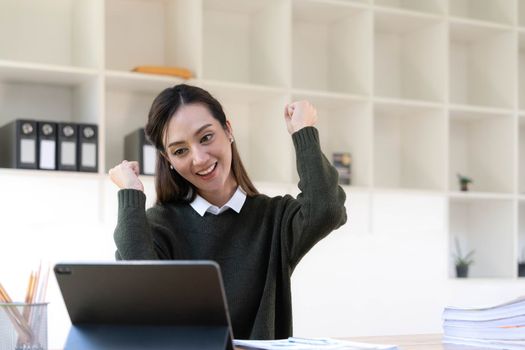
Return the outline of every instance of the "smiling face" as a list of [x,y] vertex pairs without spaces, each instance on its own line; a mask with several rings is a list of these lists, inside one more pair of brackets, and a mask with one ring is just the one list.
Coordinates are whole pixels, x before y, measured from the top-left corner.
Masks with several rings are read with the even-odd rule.
[[220,206],[227,202],[236,190],[237,183],[231,169],[232,160],[231,137],[231,129],[228,122],[226,129],[222,127],[218,120],[213,117],[208,108],[201,104],[189,104],[181,106],[171,118],[167,126],[165,137],[165,149],[169,162],[180,175],[196,187],[197,193],[213,204]]

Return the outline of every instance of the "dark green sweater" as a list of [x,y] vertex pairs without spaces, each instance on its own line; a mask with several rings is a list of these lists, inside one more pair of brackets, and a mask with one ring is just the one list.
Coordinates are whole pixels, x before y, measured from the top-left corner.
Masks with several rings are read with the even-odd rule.
[[318,131],[312,127],[307,127],[291,135],[296,149],[297,167],[300,178],[299,185],[301,192],[296,199],[288,195],[271,198],[264,195],[248,196],[239,214],[230,209],[217,216],[206,212],[203,218],[188,204],[157,205],[145,211],[145,194],[136,190],[119,190],[119,207],[118,222],[114,236],[117,247],[116,258],[125,260],[146,259],[203,259],[217,261],[221,267],[235,338],[266,339],[285,338],[292,335],[291,274],[302,257],[323,237],[346,222],[345,193],[338,185],[337,172],[320,151]]

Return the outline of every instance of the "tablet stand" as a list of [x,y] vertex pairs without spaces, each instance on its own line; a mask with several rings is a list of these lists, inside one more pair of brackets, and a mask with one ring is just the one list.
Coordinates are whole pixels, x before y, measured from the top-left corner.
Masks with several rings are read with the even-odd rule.
[[145,325],[126,325],[78,324],[71,327],[64,350],[146,350],[233,350],[232,339],[228,327],[224,326],[209,327],[197,326]]

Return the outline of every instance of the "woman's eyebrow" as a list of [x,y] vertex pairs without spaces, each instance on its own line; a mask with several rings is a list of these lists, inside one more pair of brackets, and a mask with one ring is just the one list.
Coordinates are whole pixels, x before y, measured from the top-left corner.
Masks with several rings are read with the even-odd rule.
[[[207,128],[213,125],[209,123],[202,126],[195,132],[195,136],[196,135],[200,133]],[[171,142],[167,147],[168,148],[179,144],[183,144],[185,142],[183,141],[173,141],[175,142]]]

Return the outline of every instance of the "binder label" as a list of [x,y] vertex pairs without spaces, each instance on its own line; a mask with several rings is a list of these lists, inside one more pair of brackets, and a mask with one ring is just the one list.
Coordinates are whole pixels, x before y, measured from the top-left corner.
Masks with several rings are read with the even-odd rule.
[[20,145],[20,163],[36,164],[36,156],[35,151],[36,147],[35,140],[33,139],[22,139]]
[[143,144],[143,170],[144,174],[149,175],[154,175],[155,173],[156,155],[155,147],[154,146],[145,144],[144,146]]
[[82,163],[81,165],[85,167],[96,167],[96,144],[90,143],[84,143],[83,142],[81,152],[82,150]]
[[53,140],[41,140],[39,153],[40,155],[39,165],[40,169],[47,169],[54,170],[56,162],[55,156],[56,152],[56,142]]
[[76,142],[62,141],[60,146],[61,148],[61,157],[60,161],[62,165],[71,166],[75,166],[76,164]]

